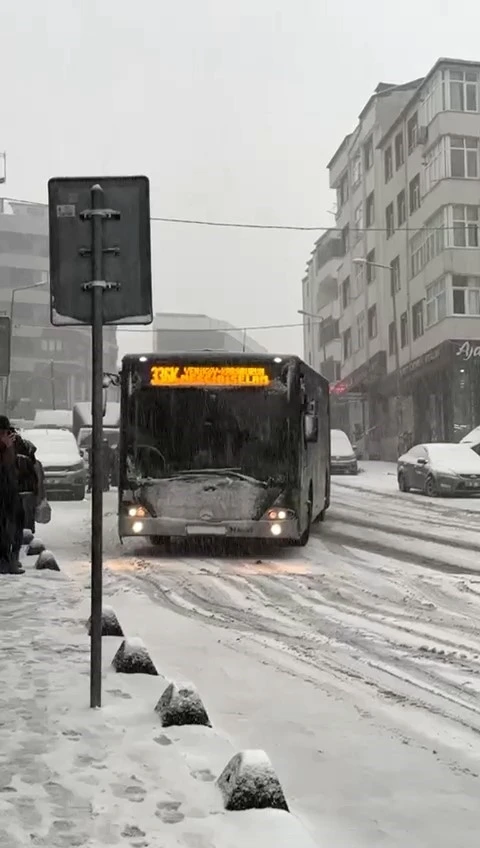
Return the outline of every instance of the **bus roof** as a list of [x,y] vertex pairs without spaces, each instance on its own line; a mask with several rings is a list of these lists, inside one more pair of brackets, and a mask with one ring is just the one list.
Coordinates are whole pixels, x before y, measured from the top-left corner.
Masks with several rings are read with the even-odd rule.
[[138,362],[181,362],[200,359],[207,362],[212,361],[240,362],[251,361],[263,362],[280,361],[293,361],[302,362],[301,358],[297,355],[291,354],[284,354],[256,352],[231,352],[223,350],[200,350],[196,351],[175,351],[167,352],[163,351],[159,353],[131,354],[125,355],[122,360],[122,364],[133,366]]
[[181,364],[188,362],[236,363],[289,362],[294,362],[302,367],[312,374],[316,375],[324,385],[329,386],[328,380],[306,363],[297,354],[287,354],[256,352],[237,352],[206,350],[196,351],[173,351],[169,352],[128,354],[122,358],[122,368],[133,369],[139,364],[150,363],[154,364],[163,363]]

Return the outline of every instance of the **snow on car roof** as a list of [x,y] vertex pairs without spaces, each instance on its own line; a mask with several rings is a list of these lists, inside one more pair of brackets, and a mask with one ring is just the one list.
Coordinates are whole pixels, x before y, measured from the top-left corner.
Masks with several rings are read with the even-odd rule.
[[447,456],[456,457],[465,456],[472,460],[476,455],[467,444],[453,443],[428,443],[422,445],[429,453],[432,457],[437,456],[445,459]]

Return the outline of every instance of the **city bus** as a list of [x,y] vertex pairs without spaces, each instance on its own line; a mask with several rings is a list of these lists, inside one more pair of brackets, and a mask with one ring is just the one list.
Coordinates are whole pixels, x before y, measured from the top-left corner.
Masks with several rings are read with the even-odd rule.
[[263,539],[303,546],[308,542],[312,522],[323,520],[330,501],[330,422],[328,381],[294,355],[208,352],[132,355],[123,358],[120,380],[121,390],[118,529],[120,537],[148,537],[153,544],[168,546],[172,537],[221,537],[240,540]]

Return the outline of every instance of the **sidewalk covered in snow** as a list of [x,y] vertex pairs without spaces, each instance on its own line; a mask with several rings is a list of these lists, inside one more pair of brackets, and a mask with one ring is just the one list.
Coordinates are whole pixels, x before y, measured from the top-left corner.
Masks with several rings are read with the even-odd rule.
[[104,640],[104,707],[100,710],[89,709],[89,641],[79,606],[85,599],[78,588],[61,573],[36,572],[27,560],[25,576],[0,578],[1,675],[0,710],[0,844],[2,848],[24,848],[28,845],[61,848],[131,845],[135,848],[185,846],[192,848],[235,848],[242,845],[313,846],[295,817],[279,810],[258,810],[241,813],[226,813],[215,779],[234,752],[230,740],[205,727],[162,727],[154,708],[167,682],[161,677],[116,674],[108,665],[121,640],[115,638]]

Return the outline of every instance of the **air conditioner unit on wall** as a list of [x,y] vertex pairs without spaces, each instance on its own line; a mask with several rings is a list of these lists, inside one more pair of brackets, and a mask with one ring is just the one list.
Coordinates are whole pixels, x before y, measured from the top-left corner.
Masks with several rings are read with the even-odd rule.
[[417,132],[417,145],[425,145],[428,140],[428,126],[419,126]]

